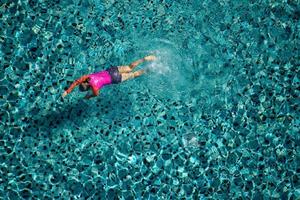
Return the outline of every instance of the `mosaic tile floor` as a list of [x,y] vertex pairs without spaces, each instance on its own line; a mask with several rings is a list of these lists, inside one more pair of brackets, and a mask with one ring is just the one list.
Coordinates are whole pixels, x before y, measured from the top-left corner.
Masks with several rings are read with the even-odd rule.
[[[295,0],[279,1],[175,0],[125,1],[105,0],[14,0],[0,1],[0,185],[0,199],[203,199],[300,199],[299,71],[300,59],[300,30],[300,2]],[[108,86],[103,89],[100,96],[87,101],[77,89],[63,100],[60,96],[73,80],[85,74],[104,69],[110,66],[124,65],[149,54],[155,54],[159,60],[140,66],[149,69],[149,73],[136,79],[117,85]]]

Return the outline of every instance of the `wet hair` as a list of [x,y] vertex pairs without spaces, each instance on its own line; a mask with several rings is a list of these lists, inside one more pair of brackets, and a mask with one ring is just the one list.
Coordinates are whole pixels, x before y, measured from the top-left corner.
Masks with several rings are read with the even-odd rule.
[[87,86],[83,86],[83,84],[80,84],[79,86],[79,90],[82,92],[84,92],[88,90],[90,88]]

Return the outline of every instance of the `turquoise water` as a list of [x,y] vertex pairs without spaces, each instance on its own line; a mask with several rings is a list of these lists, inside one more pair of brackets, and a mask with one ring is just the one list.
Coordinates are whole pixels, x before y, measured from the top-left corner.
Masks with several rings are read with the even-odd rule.
[[[53,0],[5,1],[0,2],[0,106],[0,198],[6,199],[300,199],[299,77],[300,15],[299,1],[247,1],[207,0],[203,1],[165,0],[140,1],[134,0],[119,1],[109,0]],[[77,88],[63,100],[61,95],[71,82],[82,75],[105,69],[110,66],[124,65],[149,54],[155,54],[159,60],[140,66],[149,69],[149,73],[134,80],[103,88],[99,97],[88,100],[83,99],[84,95]]]

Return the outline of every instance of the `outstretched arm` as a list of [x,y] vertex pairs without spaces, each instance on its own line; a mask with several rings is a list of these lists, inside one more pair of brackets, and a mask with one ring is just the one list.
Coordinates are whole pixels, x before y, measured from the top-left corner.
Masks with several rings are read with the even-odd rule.
[[71,85],[62,95],[62,97],[64,97],[68,94],[78,85],[82,83],[88,79],[90,77],[87,75],[85,75],[80,78],[74,81]]

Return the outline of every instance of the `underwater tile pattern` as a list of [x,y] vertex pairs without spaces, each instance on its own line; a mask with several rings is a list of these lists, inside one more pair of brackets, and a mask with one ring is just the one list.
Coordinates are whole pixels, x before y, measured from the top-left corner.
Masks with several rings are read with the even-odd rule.
[[[300,199],[300,149],[299,120],[300,8],[299,0],[276,1],[178,0],[121,1],[109,0],[42,0],[6,1],[0,0],[0,175],[0,198],[6,199],[232,199]],[[62,92],[75,79],[82,75],[114,66],[127,64],[147,54],[158,55],[158,61],[144,65],[150,69],[150,74],[121,84],[104,87],[100,96],[88,101],[76,90],[64,99],[60,98]]]

